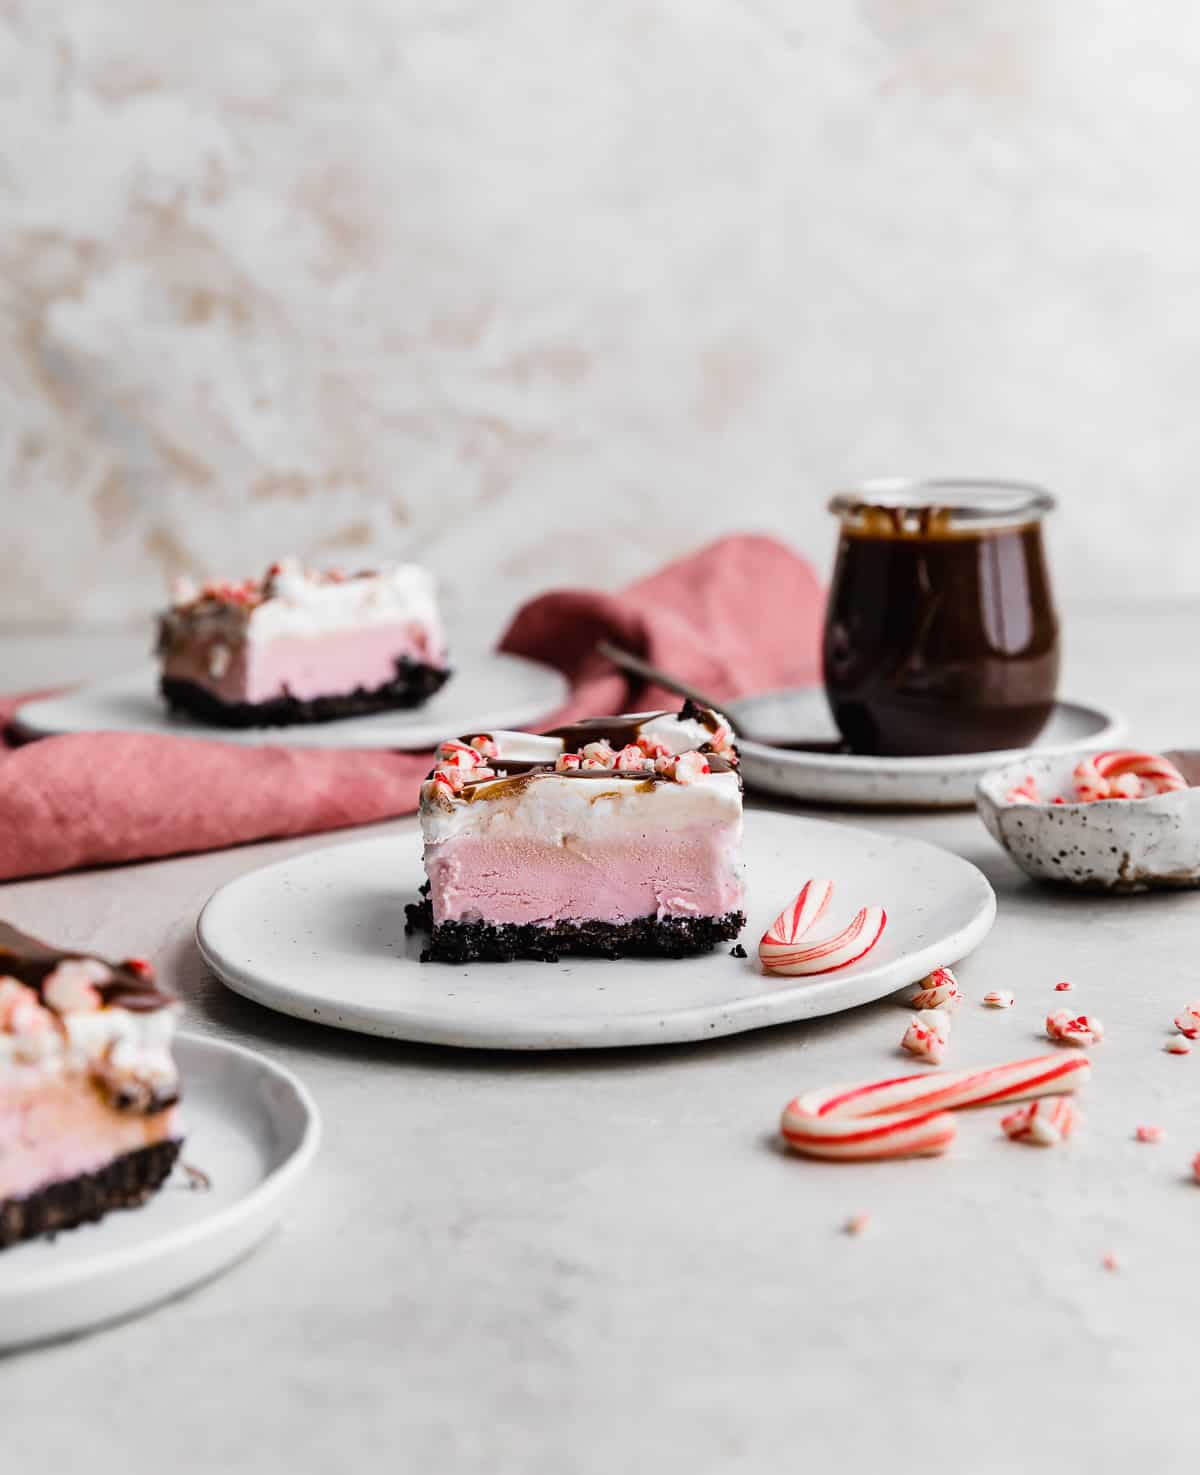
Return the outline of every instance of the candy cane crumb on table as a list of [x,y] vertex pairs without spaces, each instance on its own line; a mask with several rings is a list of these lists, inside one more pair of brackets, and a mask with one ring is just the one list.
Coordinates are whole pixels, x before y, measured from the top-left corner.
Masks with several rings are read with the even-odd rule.
[[1200,1185],[1200,1154],[1199,1152],[1193,1160],[1192,1167],[1192,1173],[1195,1181]]
[[1044,1147],[1059,1145],[1071,1135],[1078,1124],[1079,1116],[1073,1102],[1066,1096],[1036,1101],[1020,1107],[1002,1119],[1001,1127],[1010,1139]]
[[1094,1016],[1083,1015],[1073,1016],[1065,1009],[1060,1009],[1047,1016],[1045,1023],[1046,1034],[1053,1042],[1087,1048],[1100,1042],[1105,1034],[1102,1022]]
[[1014,995],[1010,992],[997,990],[986,993],[983,997],[982,1002],[984,1006],[997,1009],[1007,1009],[1013,1007],[1015,1000]]
[[1136,1141],[1140,1143],[1153,1144],[1161,1143],[1165,1135],[1163,1127],[1156,1125],[1138,1125],[1135,1134]]
[[951,1021],[950,1016],[943,1010],[927,1009],[912,1015],[907,1029],[901,1041],[901,1047],[913,1055],[937,1065],[941,1063],[948,1047]]
[[1168,1039],[1164,1046],[1166,1052],[1178,1055],[1185,1055],[1191,1053],[1193,1047],[1187,1037],[1177,1034]]
[[871,1217],[867,1214],[859,1212],[847,1219],[843,1227],[844,1233],[852,1237],[857,1237],[863,1234],[869,1225]]
[[950,968],[942,967],[934,970],[916,985],[917,991],[909,1001],[909,1006],[916,1011],[939,1009],[955,1009],[961,1004],[963,997],[954,974]]
[[1104,1269],[1110,1271],[1116,1271],[1120,1269],[1120,1262],[1114,1252],[1108,1251],[1103,1255],[1101,1263]]
[[1189,1040],[1193,1040],[1200,1036],[1200,1001],[1189,1005],[1176,1016],[1173,1022],[1177,1030]]
[[1050,1055],[1023,1060],[974,1071],[925,1074],[810,1090],[791,1100],[783,1111],[780,1130],[788,1145],[802,1154],[830,1159],[860,1160],[933,1155],[943,1152],[955,1138],[956,1126],[950,1111],[963,1107],[994,1104],[1072,1092],[1090,1076],[1090,1061],[1083,1055]]

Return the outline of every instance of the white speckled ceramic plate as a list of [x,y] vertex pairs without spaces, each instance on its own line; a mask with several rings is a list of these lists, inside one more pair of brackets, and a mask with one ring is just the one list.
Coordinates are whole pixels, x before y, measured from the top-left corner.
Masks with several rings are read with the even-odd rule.
[[[974,950],[994,920],[995,898],[985,877],[964,859],[927,844],[779,813],[753,811],[745,814],[748,887],[747,959],[733,958],[728,944],[695,959],[566,959],[556,964],[524,962],[451,965],[419,963],[422,938],[404,934],[404,903],[414,901],[424,877],[418,832],[327,848],[247,874],[219,890],[203,909],[196,931],[201,951],[217,976],[236,991],[271,1008],[318,1023],[385,1036],[457,1046],[523,1049],[586,1048],[694,1041],[836,1012],[879,998]],[[862,961],[837,973],[809,979],[765,977],[754,955],[758,939],[804,881],[811,876],[831,878],[837,887],[829,924],[839,928],[860,905],[885,905],[890,919],[882,941]]]
[[[1190,787],[1137,800],[1051,803],[1053,796],[1074,796],[1074,758],[1026,758],[986,775],[977,788],[977,808],[989,832],[1027,874],[1038,880],[1092,890],[1123,892],[1200,887],[1200,774],[1200,751],[1168,750],[1163,754],[1181,769]],[[1046,803],[1010,803],[1006,797],[1012,789],[1032,775]]]
[[186,1136],[181,1157],[209,1176],[208,1190],[192,1190],[179,1166],[149,1203],[47,1239],[19,1244],[0,1253],[0,1350],[77,1333],[142,1311],[214,1275],[240,1259],[274,1227],[316,1153],[320,1135],[319,1118],[313,1100],[295,1076],[255,1052],[216,1040],[185,1034],[178,1037],[175,1051],[183,1082],[182,1111]]
[[158,694],[158,672],[152,665],[125,676],[76,687],[58,695],[26,703],[18,709],[13,723],[23,736],[34,738],[77,732],[118,731],[217,739],[240,744],[304,747],[420,750],[434,746],[441,739],[473,729],[516,728],[547,718],[567,700],[568,683],[558,670],[512,654],[488,652],[453,657],[454,674],[442,689],[420,708],[297,726],[248,729],[226,729],[170,715]]
[[[869,757],[830,752],[796,750],[774,746],[781,743],[836,743],[839,738],[820,687],[761,694],[730,704],[730,713],[742,732],[752,734],[758,741],[739,736],[743,774],[748,787],[802,801],[866,808],[896,807],[926,809],[968,807],[974,802],[975,785],[985,773],[1021,756],[1019,751],[1000,751],[949,756],[908,758]],[[1111,747],[1126,731],[1122,717],[1110,711],[1069,702],[1058,702],[1049,723],[1030,751],[1040,757]]]

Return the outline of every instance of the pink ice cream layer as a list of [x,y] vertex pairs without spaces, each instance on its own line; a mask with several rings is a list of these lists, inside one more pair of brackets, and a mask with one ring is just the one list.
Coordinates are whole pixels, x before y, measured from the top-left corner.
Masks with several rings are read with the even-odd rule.
[[738,836],[729,828],[708,826],[673,832],[669,836],[627,837],[599,843],[572,839],[559,846],[534,840],[456,837],[425,848],[434,923],[473,922],[551,925],[572,920],[601,920],[621,923],[651,916],[659,918],[722,915],[741,908],[743,897]]
[[426,627],[406,622],[335,631],[316,635],[282,635],[260,642],[252,639],[231,650],[228,668],[219,677],[210,673],[210,644],[193,646],[173,653],[164,661],[163,675],[197,684],[229,703],[259,703],[286,695],[302,700],[348,693],[359,688],[371,691],[395,681],[397,660],[405,659],[441,668],[446,658]]
[[89,1080],[59,1078],[28,1085],[0,1086],[0,1201],[10,1197],[25,1197],[51,1184],[99,1171],[121,1155],[179,1136],[175,1107],[147,1115],[117,1111],[109,1105]]

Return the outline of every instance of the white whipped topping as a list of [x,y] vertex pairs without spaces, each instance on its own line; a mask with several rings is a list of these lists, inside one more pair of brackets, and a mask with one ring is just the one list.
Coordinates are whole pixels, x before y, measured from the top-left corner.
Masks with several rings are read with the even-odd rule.
[[247,633],[248,640],[268,640],[283,635],[313,636],[337,630],[392,623],[416,623],[430,632],[430,652],[444,653],[445,643],[432,575],[416,564],[387,565],[368,575],[329,582],[292,559],[284,560],[272,581],[272,595],[250,612]]

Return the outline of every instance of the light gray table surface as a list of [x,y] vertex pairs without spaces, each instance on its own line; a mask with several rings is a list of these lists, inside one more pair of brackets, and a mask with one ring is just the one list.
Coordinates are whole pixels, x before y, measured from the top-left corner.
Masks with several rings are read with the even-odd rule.
[[[994,1112],[962,1116],[956,1146],[944,1159],[865,1165],[819,1164],[781,1154],[773,1137],[781,1105],[800,1088],[891,1071],[906,1017],[896,998],[834,1018],[693,1046],[540,1056],[471,1053],[370,1040],[279,1017],[228,994],[203,967],[191,936],[197,911],[216,886],[274,858],[353,838],[345,833],[3,886],[0,914],[25,927],[115,953],[150,953],[186,1001],[189,1028],[257,1047],[299,1072],[320,1102],[327,1131],[319,1162],[279,1233],[228,1274],[149,1314],[90,1336],[0,1359],[0,1467],[29,1472],[399,1472],[573,1475],[715,1471],[1180,1471],[1197,1466],[1200,1191],[1188,1174],[1200,1144],[1200,1052],[1177,1059],[1162,1050],[1175,1011],[1200,995],[1200,895],[1095,900],[1035,888],[996,850],[971,812],[939,815],[846,815],[846,822],[937,841],[980,865],[997,889],[1001,909],[993,934],[959,974],[966,994],[948,1064],[982,1065],[1037,1052],[1044,1013],[1066,1001],[1105,1020],[1079,1136],[1063,1149],[1040,1152],[1007,1142]],[[1124,708],[1140,745],[1200,746],[1200,698],[1193,675],[1200,606],[1072,610],[1064,693]],[[144,653],[137,636],[0,637],[0,687],[8,689],[118,671]],[[981,1009],[982,993],[1003,986],[1018,998],[1008,1015]],[[1134,1143],[1141,1122],[1167,1129],[1161,1146]],[[413,845],[412,821],[374,829]],[[842,1232],[853,1213],[871,1216],[863,1236]]]

